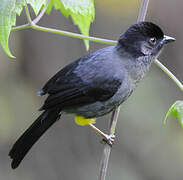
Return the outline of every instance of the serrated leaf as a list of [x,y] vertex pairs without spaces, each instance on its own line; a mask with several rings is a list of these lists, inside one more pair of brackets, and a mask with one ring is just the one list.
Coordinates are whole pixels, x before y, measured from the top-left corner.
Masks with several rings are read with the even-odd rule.
[[183,101],[176,101],[170,108],[167,113],[164,120],[164,123],[166,123],[167,118],[171,115],[175,118],[177,118],[179,123],[183,129]]
[[27,3],[30,4],[34,11],[37,16],[39,12],[43,6],[46,6],[47,0],[27,0]]
[[[94,3],[94,1],[92,0],[51,0],[48,6],[47,11],[48,15],[50,13],[52,8],[54,7],[56,10],[60,10],[62,14],[66,17],[67,17],[71,16],[72,20],[73,20],[74,24],[78,26],[82,34],[89,36],[89,31],[91,22],[93,22],[95,14]],[[89,42],[88,40],[84,40],[87,51],[89,47]]]
[[60,10],[63,15],[67,18],[69,17],[69,13],[71,13],[65,9],[61,1],[62,0],[50,0],[48,7],[46,11],[47,14],[51,14],[50,13],[53,7],[57,10]]
[[[2,47],[7,54],[9,56],[13,58],[15,58],[14,57],[10,51],[8,45],[8,41],[10,34],[12,26],[15,26],[16,24],[16,15],[20,15],[25,4],[25,0],[0,0],[0,43],[2,46]],[[46,0],[27,0],[28,3],[31,4],[32,7],[35,12],[35,14],[38,14],[42,6],[46,5]]]
[[19,14],[21,10],[21,2],[17,0],[0,0],[0,42],[4,50],[8,55],[9,56],[13,58],[14,57],[11,53],[8,46],[8,41],[11,29],[12,26],[15,25],[16,19],[16,13],[18,13]]

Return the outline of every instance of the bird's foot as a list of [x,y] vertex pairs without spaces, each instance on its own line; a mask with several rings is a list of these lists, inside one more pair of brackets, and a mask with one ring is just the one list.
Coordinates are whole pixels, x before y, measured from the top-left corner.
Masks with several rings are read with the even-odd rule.
[[111,146],[114,144],[115,136],[114,134],[110,135],[105,134],[105,136],[102,141],[102,142],[106,143]]
[[92,124],[90,122],[89,127],[92,128],[94,131],[95,129],[95,132],[103,137],[103,138],[102,142],[105,143],[106,143],[111,146],[112,146],[114,142],[115,136],[114,134],[110,135],[108,135],[103,132]]

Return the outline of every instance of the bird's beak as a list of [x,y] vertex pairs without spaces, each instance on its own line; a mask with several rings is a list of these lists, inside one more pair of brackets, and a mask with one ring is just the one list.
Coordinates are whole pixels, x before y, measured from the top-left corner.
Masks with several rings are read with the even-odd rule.
[[163,41],[162,39],[163,44],[167,44],[167,43],[175,41],[176,39],[172,37],[164,35]]

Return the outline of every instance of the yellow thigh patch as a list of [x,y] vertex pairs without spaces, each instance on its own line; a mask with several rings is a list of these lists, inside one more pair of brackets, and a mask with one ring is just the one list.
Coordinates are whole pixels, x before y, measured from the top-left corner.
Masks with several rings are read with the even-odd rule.
[[96,123],[96,119],[90,118],[89,119],[85,118],[82,116],[77,116],[76,114],[75,119],[76,124],[81,125],[79,126],[89,125],[91,122],[91,124],[95,124]]

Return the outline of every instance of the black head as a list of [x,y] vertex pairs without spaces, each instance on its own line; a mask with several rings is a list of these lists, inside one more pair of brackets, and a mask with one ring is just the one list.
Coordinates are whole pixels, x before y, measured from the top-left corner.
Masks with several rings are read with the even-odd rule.
[[124,50],[131,55],[136,57],[143,56],[149,56],[156,57],[159,53],[163,46],[165,44],[172,41],[175,41],[175,39],[164,35],[164,34],[160,27],[150,22],[140,22],[136,24],[135,24],[128,28],[128,29],[125,33],[121,35],[118,41],[118,47],[123,47]]

